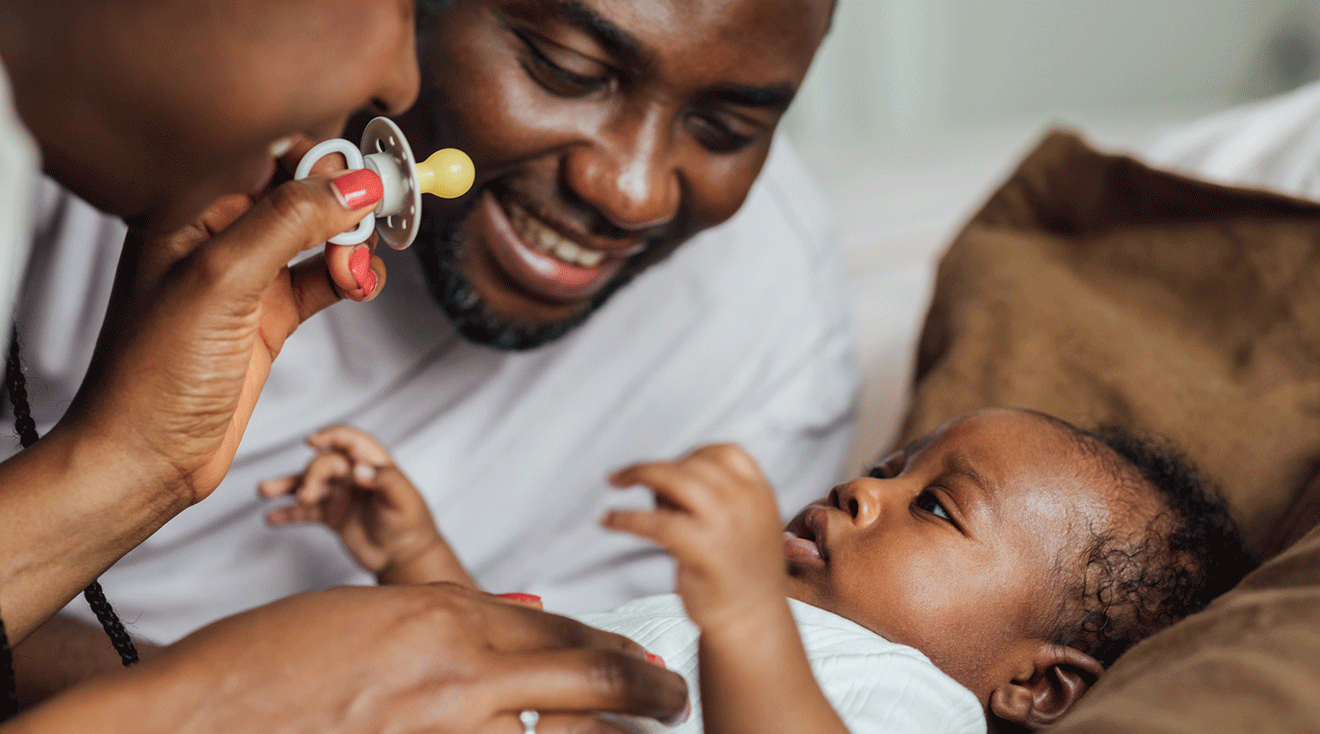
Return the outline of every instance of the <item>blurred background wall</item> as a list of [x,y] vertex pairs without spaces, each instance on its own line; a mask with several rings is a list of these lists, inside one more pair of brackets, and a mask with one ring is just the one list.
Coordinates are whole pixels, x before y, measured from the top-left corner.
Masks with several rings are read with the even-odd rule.
[[830,140],[837,145],[879,144],[961,128],[1017,122],[1034,117],[1166,115],[1212,109],[1288,90],[1320,75],[1320,0],[840,0],[834,27],[815,63],[787,124],[797,140]]
[[855,474],[892,443],[905,407],[917,337],[928,304],[938,256],[964,222],[1050,126],[1073,127],[1103,149],[1139,150],[1163,131],[1203,114],[1289,90],[1320,77],[1320,0],[840,0],[834,25],[784,125],[835,209],[840,225],[861,363],[866,379],[849,474]]

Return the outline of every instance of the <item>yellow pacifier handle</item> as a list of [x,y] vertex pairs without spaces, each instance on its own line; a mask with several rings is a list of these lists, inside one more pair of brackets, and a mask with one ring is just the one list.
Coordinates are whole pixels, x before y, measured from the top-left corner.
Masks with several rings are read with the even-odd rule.
[[453,148],[446,148],[435,152],[423,162],[416,165],[418,181],[420,191],[444,198],[456,198],[466,193],[471,187],[475,178],[475,167],[469,156],[460,150]]

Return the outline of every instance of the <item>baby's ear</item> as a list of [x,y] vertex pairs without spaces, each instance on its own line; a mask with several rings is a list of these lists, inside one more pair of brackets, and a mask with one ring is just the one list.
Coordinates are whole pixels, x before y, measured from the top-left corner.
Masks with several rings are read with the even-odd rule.
[[990,699],[990,712],[1000,718],[1031,730],[1041,729],[1052,724],[1069,711],[1104,671],[1103,666],[1091,656],[1072,647],[1043,642],[1035,654],[1029,674],[1003,684],[992,692]]

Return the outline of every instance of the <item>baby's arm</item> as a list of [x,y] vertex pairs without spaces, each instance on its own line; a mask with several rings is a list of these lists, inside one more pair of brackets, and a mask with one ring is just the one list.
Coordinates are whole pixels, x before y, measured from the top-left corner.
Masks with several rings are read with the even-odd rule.
[[705,734],[835,732],[848,732],[814,679],[786,598],[782,529],[772,489],[751,457],[735,445],[705,446],[679,461],[639,464],[613,474],[610,481],[617,486],[645,485],[656,493],[655,511],[616,510],[601,520],[606,527],[646,537],[664,547],[679,563],[677,587],[689,616],[701,631],[698,653]]
[[380,584],[410,584],[446,581],[478,588],[441,535],[419,491],[397,467],[386,449],[372,436],[356,428],[340,425],[321,430],[306,440],[320,452],[301,474],[262,482],[258,490],[266,498],[292,495],[296,503],[267,513],[267,523],[276,526],[297,522],[321,522],[335,531],[350,554],[363,568],[376,574]]

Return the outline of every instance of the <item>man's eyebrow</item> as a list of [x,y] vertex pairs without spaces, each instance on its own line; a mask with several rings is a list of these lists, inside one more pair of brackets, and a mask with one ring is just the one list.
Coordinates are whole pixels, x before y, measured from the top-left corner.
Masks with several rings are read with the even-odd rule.
[[741,106],[771,109],[782,112],[788,108],[796,93],[796,89],[791,84],[784,83],[766,86],[746,85],[739,84],[717,87],[706,92],[703,96],[711,100]]
[[590,35],[609,53],[624,61],[638,63],[646,60],[646,55],[640,42],[637,38],[618,26],[581,0],[546,0],[551,15],[557,15],[559,20]]

